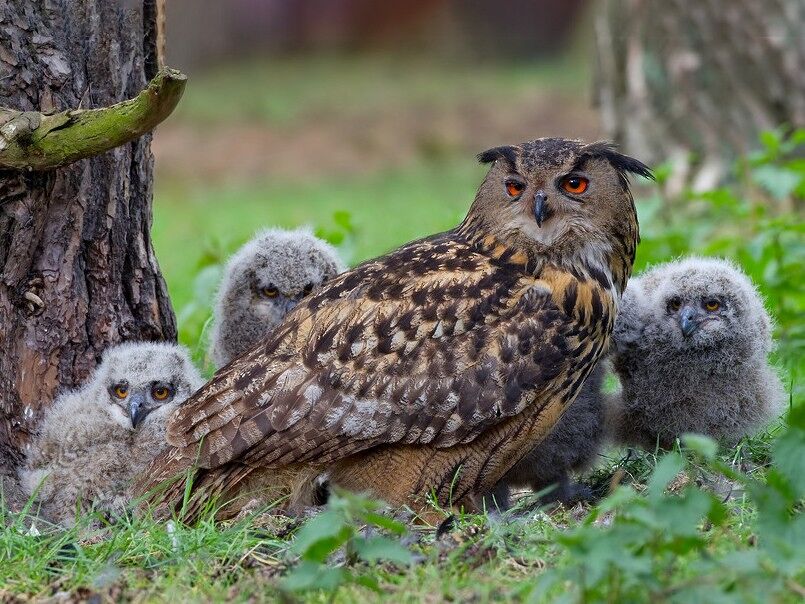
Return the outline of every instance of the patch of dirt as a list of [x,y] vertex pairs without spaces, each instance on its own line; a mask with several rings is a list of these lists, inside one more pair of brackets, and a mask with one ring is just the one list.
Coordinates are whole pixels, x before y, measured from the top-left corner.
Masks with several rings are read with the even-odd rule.
[[597,115],[586,99],[547,93],[535,94],[494,104],[472,99],[450,106],[409,106],[398,108],[387,107],[359,115],[310,115],[292,125],[282,126],[236,122],[207,129],[186,123],[169,121],[157,130],[153,144],[159,175],[208,181],[250,179],[263,177],[304,178],[362,175],[406,165],[417,159],[437,159],[458,154],[472,155],[492,146],[523,141],[543,136],[558,135],[592,140],[600,137],[601,131]]

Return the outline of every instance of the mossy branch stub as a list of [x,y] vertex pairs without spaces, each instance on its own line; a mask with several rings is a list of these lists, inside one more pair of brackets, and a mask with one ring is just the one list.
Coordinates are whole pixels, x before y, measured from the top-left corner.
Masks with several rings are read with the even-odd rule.
[[134,98],[105,108],[87,110],[73,109],[51,115],[0,108],[0,169],[29,170],[50,170],[89,157],[97,155],[136,139],[150,131],[171,114],[182,96],[187,77],[175,69],[163,68],[140,94]]

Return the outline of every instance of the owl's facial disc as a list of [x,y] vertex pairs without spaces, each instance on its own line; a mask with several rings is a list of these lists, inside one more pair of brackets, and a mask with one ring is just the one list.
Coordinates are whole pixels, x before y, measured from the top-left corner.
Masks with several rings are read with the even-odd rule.
[[525,227],[534,233],[533,238],[545,244],[555,239],[562,229],[557,229],[553,222],[561,222],[565,219],[578,219],[585,213],[583,207],[590,184],[590,177],[576,169],[560,175],[553,180],[536,173],[529,177],[521,175],[512,165],[512,170],[503,177],[503,190],[509,200],[508,205],[519,207],[526,222],[536,223],[537,231],[531,228]]
[[671,297],[666,303],[667,313],[678,329],[682,337],[682,341],[699,347],[723,339],[723,323],[728,320],[728,305],[726,301],[711,295],[700,297],[685,298],[678,296]]
[[145,420],[148,415],[160,407],[171,402],[176,397],[176,388],[173,383],[160,381],[156,381],[138,390],[134,391],[128,399],[128,406],[129,416],[132,428],[135,429]]

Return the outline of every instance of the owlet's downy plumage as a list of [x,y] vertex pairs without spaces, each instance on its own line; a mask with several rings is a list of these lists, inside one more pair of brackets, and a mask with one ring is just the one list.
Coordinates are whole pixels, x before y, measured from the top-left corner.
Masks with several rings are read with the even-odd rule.
[[309,503],[313,481],[324,478],[339,488],[368,492],[394,505],[407,504],[421,511],[430,492],[442,504],[477,509],[479,499],[552,430],[609,344],[618,301],[630,275],[638,237],[637,218],[627,179],[628,173],[651,174],[641,162],[618,153],[611,144],[550,138],[487,150],[478,157],[491,166],[464,221],[451,230],[421,239],[341,274],[298,305],[268,339],[225,367],[171,418],[168,429],[169,448],[143,474],[139,490],[154,493],[151,502],[176,510],[186,489],[182,479],[152,491],[152,487],[195,468],[195,476],[185,518],[191,521],[212,497],[230,503],[218,516],[235,513],[253,492],[268,498],[289,495],[288,510]]
[[336,251],[330,244],[315,237],[309,229],[301,228],[294,230],[270,229],[261,232],[239,249],[227,262],[214,307],[210,353],[216,368],[220,368],[270,334],[290,310],[324,283],[345,269]]
[[144,469],[165,446],[165,426],[168,416],[204,383],[184,348],[170,343],[122,343],[106,350],[89,380],[79,389],[61,394],[46,411],[28,448],[26,465],[20,472],[21,486],[29,496],[35,494],[40,513],[45,519],[66,526],[74,524],[76,512],[98,509],[110,512],[120,512],[129,501],[128,488],[133,477]]
[[656,445],[671,447],[679,436],[687,432],[702,433],[731,444],[755,432],[781,413],[785,395],[780,379],[766,358],[773,347],[771,321],[760,296],[751,281],[732,263],[716,258],[687,258],[654,267],[631,281],[624,295],[614,334],[615,347],[614,366],[623,387],[622,405],[613,408],[612,426],[617,441],[653,449]]

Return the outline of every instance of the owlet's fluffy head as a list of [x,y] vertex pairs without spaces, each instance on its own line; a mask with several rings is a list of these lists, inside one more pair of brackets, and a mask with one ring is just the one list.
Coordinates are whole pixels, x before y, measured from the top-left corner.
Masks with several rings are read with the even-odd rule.
[[329,279],[343,271],[345,267],[332,246],[314,236],[308,228],[292,230],[272,229],[261,232],[235,253],[226,265],[214,309],[214,320],[211,341],[211,353],[215,366],[219,368],[243,353],[269,334],[298,303]]
[[651,447],[657,442],[669,447],[677,437],[686,432],[703,433],[718,439],[733,441],[753,432],[779,414],[785,393],[776,372],[768,365],[767,356],[772,348],[771,321],[758,292],[749,279],[733,263],[713,258],[689,258],[657,266],[630,281],[624,296],[613,334],[615,345],[614,365],[623,386],[623,408],[612,423],[620,434],[615,437],[628,444],[641,444]]
[[557,138],[543,138],[517,145],[497,147],[479,154],[479,160],[492,166],[480,188],[465,222],[480,231],[489,233],[512,248],[522,250],[536,263],[548,261],[569,269],[584,267],[591,273],[611,273],[618,291],[622,291],[630,274],[639,237],[636,212],[628,184],[629,173],[651,178],[651,172],[642,162],[620,153],[608,142],[585,143],[580,141]]
[[665,366],[671,357],[685,359],[691,354],[701,363],[737,363],[754,355],[765,355],[772,349],[771,320],[756,289],[746,275],[725,259],[693,257],[657,266],[630,281],[616,326],[616,340],[619,345],[631,344],[661,358]]
[[165,416],[198,389],[204,382],[184,348],[173,344],[150,342],[130,342],[111,347],[104,352],[102,359],[87,383],[80,390],[80,397],[86,401],[93,401],[119,425],[129,430],[137,430],[141,425],[154,421],[164,421]]

